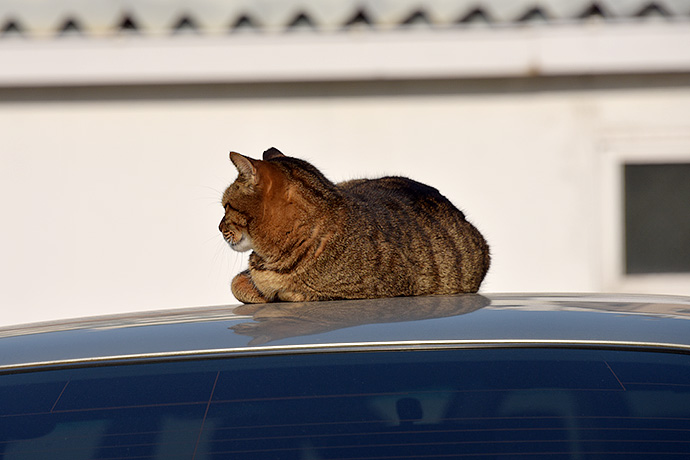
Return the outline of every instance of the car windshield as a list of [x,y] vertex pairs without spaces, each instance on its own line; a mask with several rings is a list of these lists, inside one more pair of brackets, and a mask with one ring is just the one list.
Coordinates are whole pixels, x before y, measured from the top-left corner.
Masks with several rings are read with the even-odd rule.
[[584,349],[491,348],[442,350],[304,354],[244,357],[75,368],[0,375],[0,459],[50,458],[55,459],[366,459],[526,458],[679,458],[679,454],[690,455],[690,356],[682,354]]

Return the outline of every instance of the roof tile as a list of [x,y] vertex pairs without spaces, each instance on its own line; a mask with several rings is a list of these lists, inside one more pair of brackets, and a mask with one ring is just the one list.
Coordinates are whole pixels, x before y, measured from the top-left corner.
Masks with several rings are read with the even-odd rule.
[[616,20],[637,20],[641,17],[678,17],[690,19],[690,0],[166,0],[30,0],[1,0],[0,5],[0,38],[12,35],[57,37],[65,30],[79,30],[81,36],[111,35],[134,30],[146,35],[168,35],[184,29],[207,34],[223,34],[234,31],[240,23],[243,29],[250,28],[280,32],[292,28],[302,28],[306,24],[313,30],[342,30],[355,23],[369,25],[376,30],[419,24],[425,27],[460,27],[474,25],[478,22],[484,24],[541,23],[585,20],[593,15]]

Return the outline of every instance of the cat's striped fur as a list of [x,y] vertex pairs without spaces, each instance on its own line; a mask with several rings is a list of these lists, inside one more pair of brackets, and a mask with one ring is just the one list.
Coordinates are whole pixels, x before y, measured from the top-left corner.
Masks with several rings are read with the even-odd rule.
[[239,173],[235,182],[225,191],[222,201],[226,211],[219,228],[231,247],[239,251],[251,250],[248,269],[232,279],[232,291],[236,298],[245,303],[347,299],[477,292],[490,264],[489,247],[480,233],[451,202],[433,188],[404,177],[354,180],[335,184],[328,180],[312,165],[300,159],[285,156],[273,147],[265,152],[262,160],[254,160],[234,152],[229,154]]

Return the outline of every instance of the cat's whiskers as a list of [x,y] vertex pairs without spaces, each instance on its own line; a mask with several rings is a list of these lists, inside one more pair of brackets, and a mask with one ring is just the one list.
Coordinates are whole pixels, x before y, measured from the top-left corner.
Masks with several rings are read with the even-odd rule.
[[220,235],[216,233],[205,241],[205,245],[211,243],[215,244],[215,249],[213,252],[212,263],[208,270],[213,270],[216,276],[212,276],[209,272],[209,279],[214,278],[212,282],[214,286],[221,284],[224,286],[228,286],[227,274],[241,271],[243,264],[243,259],[241,255],[231,249],[227,241]]

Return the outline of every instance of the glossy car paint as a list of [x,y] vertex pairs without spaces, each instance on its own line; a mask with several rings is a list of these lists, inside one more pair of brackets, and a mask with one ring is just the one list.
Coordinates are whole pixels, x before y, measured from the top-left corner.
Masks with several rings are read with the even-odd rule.
[[302,303],[290,303],[181,309],[137,314],[98,317],[2,328],[0,332],[0,371],[130,360],[161,360],[200,356],[243,355],[390,349],[555,346],[666,349],[690,353],[690,299],[685,297],[597,295],[524,295],[470,295]]

